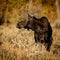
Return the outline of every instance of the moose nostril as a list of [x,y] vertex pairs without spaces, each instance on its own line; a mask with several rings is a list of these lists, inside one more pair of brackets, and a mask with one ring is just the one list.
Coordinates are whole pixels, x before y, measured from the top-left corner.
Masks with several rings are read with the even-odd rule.
[[21,28],[21,27],[17,25],[16,28],[22,29]]

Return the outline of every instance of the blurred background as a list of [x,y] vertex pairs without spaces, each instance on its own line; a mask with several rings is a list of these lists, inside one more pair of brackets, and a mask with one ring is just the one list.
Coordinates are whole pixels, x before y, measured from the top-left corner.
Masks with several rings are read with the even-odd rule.
[[19,20],[23,18],[26,18],[27,14],[28,13],[37,17],[38,18],[43,17],[41,16],[46,16],[52,24],[53,23],[54,23],[57,18],[59,19],[60,17],[60,0],[0,0],[0,19],[4,20],[5,22],[8,21],[11,23],[15,23],[18,19]]

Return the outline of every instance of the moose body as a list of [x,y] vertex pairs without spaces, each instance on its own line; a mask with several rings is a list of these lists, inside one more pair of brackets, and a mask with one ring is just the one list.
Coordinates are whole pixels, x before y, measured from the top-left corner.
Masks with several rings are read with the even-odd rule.
[[39,19],[33,16],[28,15],[28,21],[25,21],[25,20],[17,23],[17,28],[21,29],[22,28],[28,29],[29,30],[30,29],[34,31],[34,38],[36,43],[39,42],[43,44],[43,42],[45,46],[47,51],[50,51],[50,49],[52,42],[52,29],[50,24],[47,18],[45,17],[43,17],[39,18]]

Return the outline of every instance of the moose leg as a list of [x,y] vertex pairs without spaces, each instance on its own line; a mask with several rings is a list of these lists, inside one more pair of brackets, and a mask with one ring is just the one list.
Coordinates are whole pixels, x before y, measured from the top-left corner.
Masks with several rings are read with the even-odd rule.
[[36,43],[37,43],[39,38],[38,33],[34,32],[34,38]]
[[49,53],[51,47],[52,41],[53,41],[52,36],[49,41],[46,43],[45,44],[46,49]]

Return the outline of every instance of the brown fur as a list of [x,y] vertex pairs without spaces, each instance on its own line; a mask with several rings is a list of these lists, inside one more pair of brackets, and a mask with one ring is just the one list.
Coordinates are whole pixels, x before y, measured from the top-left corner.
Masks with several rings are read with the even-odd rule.
[[[30,29],[34,31],[34,36],[36,44],[38,42],[39,42],[45,45],[45,46],[48,52],[49,50],[50,52],[50,48],[52,43],[52,29],[50,24],[47,18],[46,17],[42,17],[39,19],[33,16],[33,17],[29,15],[28,16],[28,21],[23,22],[23,25],[22,22],[18,22],[17,25],[18,28],[22,28],[22,27],[28,29],[29,30]],[[23,26],[21,26],[21,25],[22,25]]]

